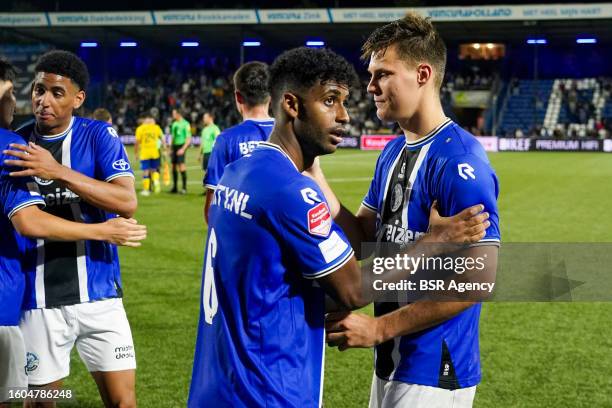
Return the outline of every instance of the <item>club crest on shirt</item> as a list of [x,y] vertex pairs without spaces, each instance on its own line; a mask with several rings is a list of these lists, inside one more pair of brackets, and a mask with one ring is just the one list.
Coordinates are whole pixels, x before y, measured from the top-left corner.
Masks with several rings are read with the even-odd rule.
[[403,189],[401,184],[399,183],[398,183],[394,185],[391,198],[391,212],[395,212],[401,207],[403,199]]
[[50,180],[44,179],[34,176],[34,179],[38,185],[46,186],[52,184],[54,180]]
[[308,229],[309,233],[315,235],[325,237],[329,236],[332,221],[330,212],[328,207],[326,203],[322,202],[317,205],[309,210],[307,214],[308,222]]

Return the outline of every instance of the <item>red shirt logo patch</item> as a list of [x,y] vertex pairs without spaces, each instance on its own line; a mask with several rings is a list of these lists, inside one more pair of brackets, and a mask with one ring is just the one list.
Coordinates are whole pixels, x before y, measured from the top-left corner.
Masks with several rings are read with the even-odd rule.
[[328,207],[326,203],[322,202],[317,205],[308,211],[308,229],[310,234],[326,237],[329,235],[331,227],[332,218]]

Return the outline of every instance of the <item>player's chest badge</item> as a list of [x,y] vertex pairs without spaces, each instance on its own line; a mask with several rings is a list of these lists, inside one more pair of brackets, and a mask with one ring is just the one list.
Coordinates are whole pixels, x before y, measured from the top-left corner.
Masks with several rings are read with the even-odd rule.
[[403,199],[403,188],[401,183],[396,183],[393,188],[391,200],[391,212],[395,212],[401,207]]

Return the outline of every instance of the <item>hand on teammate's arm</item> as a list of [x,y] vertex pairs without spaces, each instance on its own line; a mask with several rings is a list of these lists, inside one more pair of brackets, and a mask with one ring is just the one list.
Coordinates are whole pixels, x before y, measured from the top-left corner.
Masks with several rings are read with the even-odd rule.
[[141,245],[140,241],[144,240],[147,235],[146,226],[138,224],[135,219],[113,218],[103,223],[91,224],[80,223],[66,220],[47,213],[41,210],[36,206],[28,206],[16,212],[12,217],[11,222],[19,234],[32,238],[38,238],[56,241],[67,241],[90,240],[105,241],[117,245],[136,247]]
[[109,182],[100,181],[86,176],[58,163],[53,157],[49,151],[35,144],[31,143],[27,146],[11,143],[10,148],[17,150],[4,150],[5,154],[15,157],[15,160],[5,160],[6,165],[25,168],[25,169],[9,174],[14,177],[33,176],[48,180],[56,180],[86,201],[96,207],[112,213],[116,213],[125,218],[131,218],[135,213],[137,206],[137,201],[133,177],[119,177]]
[[440,216],[439,209],[437,201],[434,201],[430,210],[429,229],[427,233],[424,237],[424,242],[433,243],[445,243],[454,244],[458,246],[475,243],[483,239],[486,234],[486,230],[490,225],[489,216],[489,212],[483,212],[484,208],[483,204],[478,204],[465,209],[453,216],[445,217]]
[[[409,335],[429,328],[452,318],[477,302],[485,300],[491,296],[491,292],[487,291],[466,290],[465,292],[449,291],[429,294],[429,300],[420,300],[402,307],[390,313],[378,317],[374,317],[359,313],[329,313],[326,318],[326,340],[330,346],[337,346],[341,352],[347,348],[372,347],[399,336]],[[453,274],[451,278],[459,282],[494,283],[497,269],[498,247],[492,245],[471,247],[460,251],[453,256],[484,259],[484,269],[473,267],[460,274]],[[446,298],[451,301],[430,300]]]
[[474,304],[474,302],[434,302],[420,301],[403,307],[388,314],[378,317],[374,317],[361,313],[351,313],[347,314],[335,313],[330,313],[326,320],[326,341],[330,346],[337,347],[341,351],[351,348],[366,348],[373,347],[399,336],[411,334],[428,328],[448,320]]

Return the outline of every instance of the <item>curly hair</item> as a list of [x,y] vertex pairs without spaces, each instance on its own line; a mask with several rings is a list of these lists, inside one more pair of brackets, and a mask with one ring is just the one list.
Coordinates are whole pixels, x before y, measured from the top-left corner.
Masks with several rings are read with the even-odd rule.
[[410,64],[426,62],[432,65],[435,71],[435,85],[440,88],[444,77],[447,51],[445,44],[429,18],[423,17],[413,12],[408,12],[404,18],[394,21],[376,29],[369,37],[362,47],[361,59],[366,60],[373,54],[379,53],[383,55],[388,48],[395,45],[399,57]]
[[0,81],[14,81],[16,77],[16,69],[11,63],[4,59],[0,58]]
[[322,48],[315,48],[299,47],[284,52],[276,58],[270,69],[270,84],[272,99],[275,104],[286,90],[301,91],[305,90],[316,84],[321,84],[331,81],[346,85],[350,88],[355,86],[359,81],[354,67],[343,57],[328,49]]
[[83,61],[76,55],[70,52],[61,50],[52,50],[41,56],[36,65],[35,72],[44,72],[63,76],[69,78],[78,86],[80,90],[86,90],[89,83],[89,75],[87,67]]
[[233,79],[235,90],[239,92],[244,98],[246,105],[251,107],[267,103],[270,95],[268,85],[270,75],[268,65],[262,62],[257,61],[253,61],[243,64],[235,73]]

